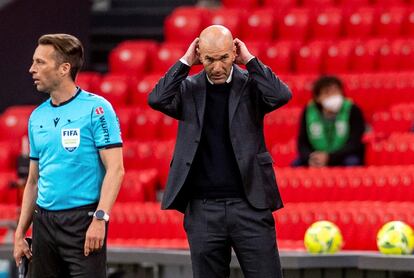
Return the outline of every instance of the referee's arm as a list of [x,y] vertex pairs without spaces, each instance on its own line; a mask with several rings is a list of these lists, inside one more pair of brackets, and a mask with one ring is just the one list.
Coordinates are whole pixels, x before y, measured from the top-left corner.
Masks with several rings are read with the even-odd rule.
[[31,251],[25,239],[26,233],[30,226],[32,222],[33,213],[35,208],[35,204],[37,197],[38,188],[37,186],[39,175],[39,169],[37,160],[30,160],[29,171],[28,177],[24,191],[22,203],[21,212],[18,224],[15,234],[14,250],[13,254],[17,267],[21,262],[22,256],[26,256],[29,260],[32,256]]
[[[101,160],[106,170],[101,190],[100,199],[98,205],[97,210],[102,210],[109,214],[116,199],[123,179],[124,173],[122,150],[121,146],[116,148],[102,149],[99,152]],[[90,225],[86,234],[84,250],[85,257],[87,256],[92,252],[101,249],[104,243],[105,233],[105,222],[93,218],[92,222]]]

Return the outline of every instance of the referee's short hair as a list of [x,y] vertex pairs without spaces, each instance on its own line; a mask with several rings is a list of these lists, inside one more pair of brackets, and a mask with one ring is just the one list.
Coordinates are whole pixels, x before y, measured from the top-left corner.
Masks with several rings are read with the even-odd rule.
[[56,63],[59,65],[63,63],[69,63],[71,66],[70,74],[72,79],[75,80],[77,74],[81,69],[84,63],[84,50],[82,44],[79,39],[72,35],[66,34],[46,34],[41,36],[38,40],[38,45],[51,45],[54,47],[56,54]]

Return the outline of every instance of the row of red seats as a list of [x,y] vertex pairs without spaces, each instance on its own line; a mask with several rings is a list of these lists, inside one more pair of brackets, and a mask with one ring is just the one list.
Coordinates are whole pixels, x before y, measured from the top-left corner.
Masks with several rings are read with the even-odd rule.
[[369,165],[407,165],[414,164],[414,133],[393,133],[384,140],[377,142],[373,142],[368,145],[366,153],[366,163]]
[[221,0],[222,4],[227,7],[234,8],[241,8],[245,9],[254,8],[262,6],[273,7],[275,6],[280,7],[296,7],[301,6],[316,7],[322,7],[338,5],[343,6],[352,6],[371,5],[386,6],[390,5],[409,4],[414,2],[411,0]]
[[[250,51],[278,74],[291,73],[335,73],[392,71],[413,70],[414,66],[410,62],[414,57],[414,39],[401,38],[383,39],[368,38],[361,40],[355,39],[327,40],[313,40],[305,43],[299,40],[279,40],[271,42],[259,42],[249,40],[245,42]],[[159,45],[151,41],[137,41],[125,41],[112,50],[109,59],[110,72],[127,75],[137,78],[127,78],[116,75],[109,75],[107,82],[96,88],[103,93],[112,91],[114,86],[119,86],[119,90],[125,89],[130,79],[132,91],[139,93],[151,89],[162,75],[176,62],[183,56],[188,45],[177,42],[167,42]],[[91,74],[80,79],[94,83],[99,81]],[[199,66],[192,69],[192,73],[196,73],[203,68]],[[148,86],[141,81],[144,76],[147,80]],[[141,98],[132,99],[139,102]]]
[[[123,247],[121,248],[130,247],[136,248],[157,249],[189,249],[188,240],[186,239],[179,239],[161,238],[163,239],[152,238],[148,239],[144,238],[126,238],[128,239],[122,238],[108,238],[108,245],[112,247]],[[293,246],[293,243],[289,243],[288,247]],[[287,247],[287,244],[283,245]]]
[[398,104],[391,106],[389,110],[374,113],[372,117],[372,128],[376,133],[380,133],[386,135],[397,132],[405,132],[414,131],[414,102],[406,103]]
[[176,211],[171,210],[165,211],[160,210],[160,203],[135,203],[116,203],[111,212],[111,228],[109,229],[108,236],[109,240],[112,239],[185,239],[186,237],[182,224],[183,219],[183,215]]
[[117,198],[117,202],[121,203],[136,202],[155,202],[157,199],[156,193],[160,188],[160,173],[158,169],[154,168],[143,168],[139,170],[130,170],[126,171],[119,193]]
[[285,107],[277,110],[265,116],[264,121],[264,132],[267,146],[271,147],[278,143],[285,143],[297,138],[299,127],[300,118],[303,108],[301,107]]
[[345,201],[409,201],[414,200],[414,167],[411,165],[407,166],[374,166],[364,167],[342,168],[280,168],[276,170],[278,184],[283,198],[287,203],[304,202]]
[[288,239],[297,241],[303,240],[306,229],[313,223],[320,220],[326,220],[334,222],[339,228],[343,236],[345,250],[376,250],[376,236],[379,229],[386,223],[390,221],[397,220],[403,221],[414,227],[414,202],[377,202],[367,201],[363,202],[353,201],[349,202],[328,202],[306,203],[291,203],[286,204],[285,208],[279,211],[274,214],[276,221],[277,235],[279,239]]
[[[345,95],[351,98],[361,108],[365,115],[366,121],[371,122],[371,117],[374,112],[381,111],[388,109],[393,105],[404,103],[409,103],[413,102],[414,96],[414,72],[391,72],[389,73],[373,73],[351,74],[340,74],[339,77],[343,81],[345,88]],[[317,79],[318,75],[281,75],[281,79],[287,83],[293,93],[293,97],[289,105],[302,107],[308,102],[311,97],[312,84]]]
[[[392,105],[401,103],[412,102],[414,98],[414,71],[408,71],[406,72],[371,73],[349,74],[340,74],[339,77],[343,80],[345,87],[345,94],[354,100],[362,109],[365,112],[367,120],[370,121],[370,115],[377,111],[381,111],[388,108]],[[139,81],[124,74],[107,74],[103,76],[97,73],[93,73],[85,72],[80,74],[77,79],[77,84],[86,90],[100,94],[109,100],[116,109],[127,106],[133,107],[138,106],[148,108],[147,104],[147,98],[149,93],[160,77],[159,75],[148,75]],[[299,106],[303,107],[311,97],[311,91],[313,82],[317,79],[318,74],[280,74],[281,79],[287,83],[293,92],[293,97],[289,106]],[[20,115],[8,113],[14,119],[7,124],[1,121],[9,122],[7,118],[0,118],[0,125],[11,127],[15,127],[19,125],[19,121],[25,114]],[[341,62],[347,60],[342,58],[337,61],[339,67]],[[18,131],[16,134],[22,135]],[[368,60],[363,63],[367,64]]]
[[[369,133],[364,136],[366,140],[365,165],[409,165],[414,164],[414,133],[395,133],[387,134],[379,132],[381,133]],[[272,145],[267,144],[274,158],[276,167],[287,167],[291,165],[294,160],[298,157],[296,142],[296,138],[291,138],[291,140],[287,142],[276,142]],[[275,135],[281,131],[274,130],[275,134],[270,136],[277,136]]]
[[[306,230],[313,222],[320,220],[326,220],[334,222],[340,229],[344,239],[344,250],[376,250],[376,235],[381,226],[389,221],[398,220],[406,222],[410,225],[414,225],[414,202],[377,202],[367,201],[363,202],[353,201],[350,202],[328,202],[306,203],[287,203],[283,209],[274,213],[278,240],[290,240],[296,242],[302,241]],[[161,211],[158,203],[143,203],[123,204],[117,203],[111,213],[111,225],[108,236],[108,241],[116,245],[129,245],[147,247],[170,247],[177,245],[183,248],[187,247],[184,241],[186,237],[183,227],[183,215],[176,211]]]
[[414,33],[414,10],[411,6],[400,5],[389,7],[374,7],[370,6],[341,8],[333,7],[319,9],[311,8],[298,8],[284,9],[262,8],[245,11],[241,9],[217,9],[213,10],[197,7],[180,7],[174,10],[167,18],[164,23],[165,27],[165,37],[167,42],[180,42],[189,43],[196,38],[205,27],[214,24],[224,25],[230,29],[235,37],[239,37],[243,40],[251,40],[265,42],[269,42],[275,39],[283,39],[303,41],[312,38],[336,39],[340,37],[359,38],[366,38],[372,36],[376,36],[385,38],[389,37],[408,36],[412,37]]

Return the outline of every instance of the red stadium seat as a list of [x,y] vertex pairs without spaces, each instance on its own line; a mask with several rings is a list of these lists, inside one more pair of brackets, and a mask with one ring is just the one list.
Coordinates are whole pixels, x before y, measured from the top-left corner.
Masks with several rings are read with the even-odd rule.
[[111,51],[109,58],[109,64],[110,72],[115,73],[126,74],[130,75],[134,77],[140,77],[151,69],[151,62],[154,56],[153,56],[157,46],[156,42],[152,41],[138,40],[131,40],[129,41],[124,41]]
[[288,73],[292,72],[293,57],[293,53],[299,49],[299,44],[291,41],[278,41],[269,45],[262,53],[261,57],[264,63],[272,69],[272,70],[278,74],[284,73]]
[[89,92],[94,93],[98,90],[98,87],[100,83],[101,75],[97,72],[81,72],[77,75],[76,80],[76,85],[80,87],[82,89]]
[[159,177],[161,188],[165,188],[165,186],[167,181],[168,173],[170,169],[170,164],[172,159],[175,142],[174,140],[171,140],[167,141],[154,141],[154,155],[157,159],[158,163]]
[[354,50],[354,54],[352,58],[351,66],[352,70],[359,72],[369,72],[377,70],[377,66],[379,51],[385,40],[377,39],[371,39],[363,42],[357,43]]
[[106,99],[115,107],[121,107],[126,105],[129,95],[130,78],[126,75],[114,74],[108,73],[102,77],[101,82],[96,93],[102,96]]
[[134,117],[131,123],[132,125],[132,129],[130,134],[133,139],[140,140],[154,140],[158,139],[159,129],[159,125],[161,118],[161,113],[150,109],[145,109],[137,108],[134,113]]
[[335,4],[335,0],[302,0],[302,4],[305,6],[312,7],[319,7],[334,6]]
[[377,66],[378,70],[387,71],[399,70],[400,69],[399,65],[400,57],[401,52],[400,45],[395,45],[395,44],[388,41],[384,41],[384,43],[380,46],[378,54],[378,58],[379,57]]
[[174,10],[173,13],[168,16],[164,23],[164,32],[167,42],[178,42],[182,43],[187,44],[191,43],[200,33],[206,26],[208,15],[209,13],[207,9],[194,7],[182,7]]
[[274,18],[272,9],[258,9],[250,12],[247,17],[242,23],[242,36],[241,34],[243,40],[256,41],[260,41],[269,42],[273,39],[274,29],[273,31],[274,25]]
[[292,92],[293,96],[292,100],[291,100],[289,105],[295,106],[299,106],[303,107],[311,98],[311,92],[314,80],[316,79],[318,75],[312,75],[298,75],[284,76],[283,81],[287,83]]
[[310,19],[310,11],[307,9],[299,9],[291,9],[280,21],[278,25],[278,35],[280,39],[286,39],[303,41],[309,37],[310,25],[311,20]]
[[334,39],[338,38],[341,34],[342,28],[342,11],[338,8],[327,8],[318,13],[315,18],[313,22],[312,31],[312,37],[319,39]]
[[222,25],[229,29],[231,31],[234,38],[240,37],[241,31],[241,27],[242,23],[244,20],[243,13],[240,9],[234,8],[220,8],[212,11],[212,13],[209,24],[207,25]]
[[131,122],[132,117],[133,119],[133,115],[134,111],[133,108],[129,107],[124,107],[116,109],[116,113],[118,117],[120,125],[121,131],[121,133],[123,140],[130,138]]
[[374,0],[375,5],[379,7],[387,6],[404,5],[405,5],[407,1],[403,0]]
[[232,8],[245,9],[249,9],[254,8],[258,6],[258,0],[223,0],[222,3],[225,7]]
[[373,29],[375,17],[375,12],[376,12],[375,8],[369,7],[360,7],[362,8],[352,9],[346,13],[345,11],[346,16],[344,17],[345,21],[345,32],[347,36],[354,38],[367,38],[373,34]]
[[323,68],[326,73],[345,73],[349,71],[351,66],[350,61],[353,54],[354,49],[356,42],[353,40],[341,40],[328,46],[326,52],[326,56],[324,60],[324,64]]
[[261,58],[263,53],[265,49],[267,49],[270,44],[270,42],[249,41],[244,41],[244,42],[252,55],[256,56],[260,58]]
[[177,134],[178,125],[178,121],[166,115],[163,115],[160,122],[159,134],[158,137],[162,140],[166,140],[175,139],[175,138]]
[[117,197],[117,202],[142,202],[146,201],[145,196],[145,192],[144,187],[141,182],[138,181],[135,171],[127,171],[124,177],[119,193]]
[[297,1],[295,0],[264,0],[263,3],[265,7],[269,7],[274,8],[272,7],[277,7],[281,9],[288,8],[296,7],[297,3]]
[[132,103],[140,107],[147,107],[147,102],[148,94],[150,93],[162,76],[161,74],[151,74],[147,75],[141,80],[132,84],[131,89],[131,97]]
[[338,4],[340,4],[342,6],[354,8],[357,7],[369,5],[372,3],[370,3],[371,1],[369,0],[338,0]]
[[[296,141],[297,137],[297,133],[299,129],[299,119],[301,112],[302,108],[295,107],[291,108],[283,108],[269,114],[265,117],[264,124],[264,128],[266,143],[270,148],[276,144],[286,144],[291,141]],[[277,160],[279,159],[276,155],[275,158]]]
[[403,70],[414,70],[414,65],[412,62],[414,58],[414,40],[412,39],[399,39],[401,40],[397,40],[393,41],[392,48],[392,53],[398,53],[399,58],[398,59],[398,69]]
[[275,161],[275,165],[278,167],[287,167],[291,165],[293,161],[297,158],[297,154],[295,140],[294,142],[293,140],[288,143],[284,144],[275,144],[271,150],[272,156],[273,156]]
[[0,116],[0,127],[2,131],[0,135],[0,140],[10,140],[8,141],[18,140],[19,144],[22,136],[27,135],[27,131],[28,121],[31,113],[35,107],[27,105],[28,106],[11,106],[6,109]]
[[414,8],[409,8],[411,9],[407,9],[407,12],[406,19],[403,24],[403,33],[410,37],[413,37],[414,35]]
[[401,36],[403,24],[406,17],[406,7],[388,7],[381,11],[377,17],[377,21],[375,25],[375,34],[378,36],[388,38],[393,37],[397,37]]
[[295,68],[296,72],[301,73],[319,73],[322,71],[323,61],[326,45],[326,43],[322,41],[314,41],[302,46],[297,54],[295,61]]
[[163,74],[183,56],[189,45],[184,45],[181,43],[164,43],[160,45],[160,46],[154,60],[153,69],[152,73]]

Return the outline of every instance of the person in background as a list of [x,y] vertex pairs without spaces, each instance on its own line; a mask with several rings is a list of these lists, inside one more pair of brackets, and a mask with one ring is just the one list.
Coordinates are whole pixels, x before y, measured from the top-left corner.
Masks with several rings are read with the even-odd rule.
[[293,162],[293,166],[308,166],[313,167],[336,166],[352,166],[363,165],[364,161],[364,145],[362,141],[362,137],[365,130],[365,122],[361,110],[349,99],[344,96],[344,89],[341,80],[334,76],[321,76],[314,84],[312,92],[313,96],[312,100],[306,106],[301,118],[299,134],[297,144],[299,154],[299,158]]
[[[30,150],[29,172],[24,191],[20,218],[15,232],[14,257],[17,266],[21,265],[23,256],[31,260],[31,277],[51,277],[106,278],[106,235],[110,212],[118,193],[124,173],[122,154],[122,142],[119,125],[116,115],[110,103],[101,97],[85,91],[75,85],[75,78],[82,66],[84,57],[82,44],[76,37],[66,34],[48,34],[40,37],[34,54],[30,72],[37,90],[49,94],[50,98],[35,109],[30,116],[28,127]],[[24,236],[33,222],[32,250]]]

